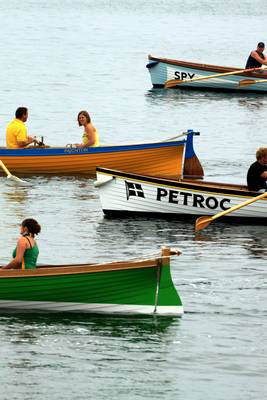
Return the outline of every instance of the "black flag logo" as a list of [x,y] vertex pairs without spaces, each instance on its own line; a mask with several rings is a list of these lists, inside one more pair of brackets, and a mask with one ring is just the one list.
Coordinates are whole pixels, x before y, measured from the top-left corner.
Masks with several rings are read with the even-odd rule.
[[128,201],[130,196],[135,196],[145,198],[143,190],[141,184],[129,182],[125,181],[126,191],[126,196]]

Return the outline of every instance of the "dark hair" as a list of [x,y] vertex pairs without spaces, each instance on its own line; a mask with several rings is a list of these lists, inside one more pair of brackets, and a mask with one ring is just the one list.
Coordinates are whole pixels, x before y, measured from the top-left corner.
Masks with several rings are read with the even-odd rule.
[[261,48],[264,48],[265,46],[266,45],[262,42],[259,42],[257,46]]
[[41,227],[35,219],[34,219],[28,218],[30,219],[26,219],[21,223],[22,227],[26,227],[28,230],[28,232],[34,235],[36,234],[36,235],[41,231]]
[[79,112],[77,118],[77,120],[80,127],[81,125],[81,123],[79,121],[79,117],[81,114],[85,116],[87,120],[87,123],[91,123],[91,119],[89,113],[87,111],[83,110]]
[[16,118],[21,119],[23,116],[24,115],[28,112],[28,109],[25,107],[21,107],[17,108],[15,115]]

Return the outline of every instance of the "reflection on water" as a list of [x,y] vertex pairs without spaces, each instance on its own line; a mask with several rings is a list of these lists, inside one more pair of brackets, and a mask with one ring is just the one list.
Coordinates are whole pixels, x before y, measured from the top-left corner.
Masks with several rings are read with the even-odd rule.
[[256,106],[254,107],[260,108],[266,106],[267,100],[266,95],[257,93],[241,93],[229,92],[209,91],[178,89],[174,89],[152,88],[145,93],[146,101],[156,104],[162,101],[175,101],[177,105],[181,103],[193,102],[202,103],[211,101],[216,102],[221,102],[230,101],[243,107]]
[[196,233],[195,236],[195,241],[201,243],[210,243],[212,242],[224,244],[229,248],[234,247],[238,248],[240,246],[247,251],[249,256],[261,259],[266,259],[267,253],[267,244],[266,227],[257,225],[243,225],[232,223],[217,221],[219,222],[212,222],[208,227],[203,230]]
[[13,343],[18,344],[23,342],[34,343],[42,335],[51,334],[64,335],[72,332],[76,334],[78,330],[84,335],[95,335],[108,337],[125,338],[126,336],[130,339],[147,340],[149,341],[157,340],[157,336],[151,336],[168,332],[168,328],[173,324],[178,327],[181,319],[172,317],[146,316],[89,314],[83,313],[37,313],[5,312],[1,311],[0,316],[0,324],[1,330],[0,337],[10,337]]

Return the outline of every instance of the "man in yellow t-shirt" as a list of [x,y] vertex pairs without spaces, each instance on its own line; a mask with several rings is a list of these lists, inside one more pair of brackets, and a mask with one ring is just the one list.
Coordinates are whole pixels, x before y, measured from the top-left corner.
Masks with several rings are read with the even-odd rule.
[[14,149],[23,148],[30,144],[35,142],[34,138],[30,136],[27,136],[27,129],[24,123],[28,120],[28,109],[25,107],[19,107],[16,111],[15,115],[15,119],[9,123],[6,129],[6,144],[7,148]]

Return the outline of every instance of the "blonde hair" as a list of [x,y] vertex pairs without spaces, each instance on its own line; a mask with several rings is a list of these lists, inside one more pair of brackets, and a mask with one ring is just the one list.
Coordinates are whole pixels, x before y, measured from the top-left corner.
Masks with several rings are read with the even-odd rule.
[[266,154],[267,156],[267,147],[261,147],[257,149],[256,154],[256,158],[258,161],[264,157]]

